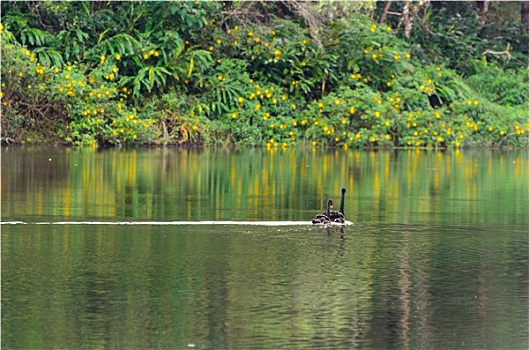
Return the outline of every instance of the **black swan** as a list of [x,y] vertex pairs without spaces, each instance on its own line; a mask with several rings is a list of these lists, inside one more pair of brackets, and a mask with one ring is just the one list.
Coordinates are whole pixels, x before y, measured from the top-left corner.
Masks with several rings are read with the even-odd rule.
[[326,213],[316,215],[312,220],[312,223],[315,224],[326,224],[331,223],[330,215],[331,211],[330,209],[332,208],[333,204],[332,200],[329,199],[327,203]]
[[339,211],[330,211],[330,215],[329,218],[332,222],[341,223],[345,223],[346,219],[345,220],[344,208],[344,204],[346,189],[342,188],[341,192],[341,196],[340,205]]

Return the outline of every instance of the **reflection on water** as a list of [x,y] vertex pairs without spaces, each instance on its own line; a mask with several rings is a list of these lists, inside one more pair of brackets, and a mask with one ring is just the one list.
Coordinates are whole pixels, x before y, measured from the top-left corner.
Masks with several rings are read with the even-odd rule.
[[30,222],[43,221],[226,221],[306,221],[323,210],[326,200],[333,197],[338,202],[341,187],[347,187],[346,212],[348,219],[354,222],[367,222],[460,224],[506,224],[527,225],[527,206],[529,195],[529,150],[518,150],[506,152],[478,151],[330,151],[304,149],[273,151],[258,149],[231,151],[223,149],[189,150],[174,149],[116,150],[93,151],[66,149],[4,149],[2,153],[2,217],[4,221],[19,220]]
[[528,248],[526,236],[518,232],[451,226],[369,224],[331,228],[307,226],[178,225],[174,226],[36,225],[6,225],[2,231],[2,346],[6,348],[184,348],[190,343],[199,348],[353,348],[526,348],[528,333]]
[[[101,151],[2,149],[2,222],[20,222],[0,225],[2,240],[2,348],[187,348],[190,344],[198,348],[490,348],[528,349],[529,254],[527,209],[529,202],[527,151],[497,152],[377,152],[289,150],[269,153],[265,150],[224,151],[151,150]],[[340,227],[320,227],[307,224],[329,197],[338,200],[340,187],[347,187],[346,214],[355,225]]]

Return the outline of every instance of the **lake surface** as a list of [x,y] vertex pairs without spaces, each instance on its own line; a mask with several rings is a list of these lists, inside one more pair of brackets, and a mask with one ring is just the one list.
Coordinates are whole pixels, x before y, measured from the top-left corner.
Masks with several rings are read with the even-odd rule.
[[[498,151],[469,150],[459,151],[384,151],[224,149],[187,150],[171,149],[112,150],[95,151],[54,148],[2,148],[1,153],[2,349],[66,348],[160,348],[169,349],[390,348],[527,349],[529,345],[529,150]],[[346,187],[345,212],[351,226],[316,227],[309,224],[313,215],[323,212],[328,197],[338,204],[340,188]]]

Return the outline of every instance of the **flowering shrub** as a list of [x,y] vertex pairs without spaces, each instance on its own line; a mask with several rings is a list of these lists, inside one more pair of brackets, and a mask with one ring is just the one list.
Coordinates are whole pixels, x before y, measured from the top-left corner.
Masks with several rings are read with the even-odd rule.
[[[28,20],[8,12],[0,29],[2,44],[2,134],[26,142],[44,141],[56,138],[68,143],[87,146],[147,143],[199,144],[224,142],[272,147],[288,147],[304,141],[315,146],[366,147],[454,147],[485,145],[490,146],[521,146],[529,144],[529,80],[522,68],[505,70],[484,60],[472,60],[474,75],[463,78],[446,65],[430,62],[425,53],[401,39],[392,27],[376,23],[368,16],[356,13],[346,20],[336,19],[318,32],[294,18],[269,16],[265,24],[227,16],[220,8],[231,8],[235,3],[197,2],[177,3],[100,3],[90,9],[76,12],[78,20],[67,30],[57,23],[49,33],[28,15]],[[59,17],[78,8],[72,3],[53,7]],[[267,4],[264,8],[272,9],[276,4]]]

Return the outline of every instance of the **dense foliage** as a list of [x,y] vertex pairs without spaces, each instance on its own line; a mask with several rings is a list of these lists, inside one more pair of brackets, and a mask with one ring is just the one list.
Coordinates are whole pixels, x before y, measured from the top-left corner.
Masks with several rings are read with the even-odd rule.
[[44,142],[57,141],[89,146],[131,144],[201,144],[228,143],[285,147],[300,142],[329,146],[362,147],[528,146],[529,139],[529,75],[526,43],[529,37],[519,23],[498,27],[497,22],[485,25],[476,20],[472,3],[460,3],[455,8],[436,4],[423,13],[409,40],[404,37],[398,18],[390,18],[384,23],[377,22],[384,3],[269,2],[58,2],[39,2],[2,2],[1,40],[2,44],[2,136],[22,142]]

